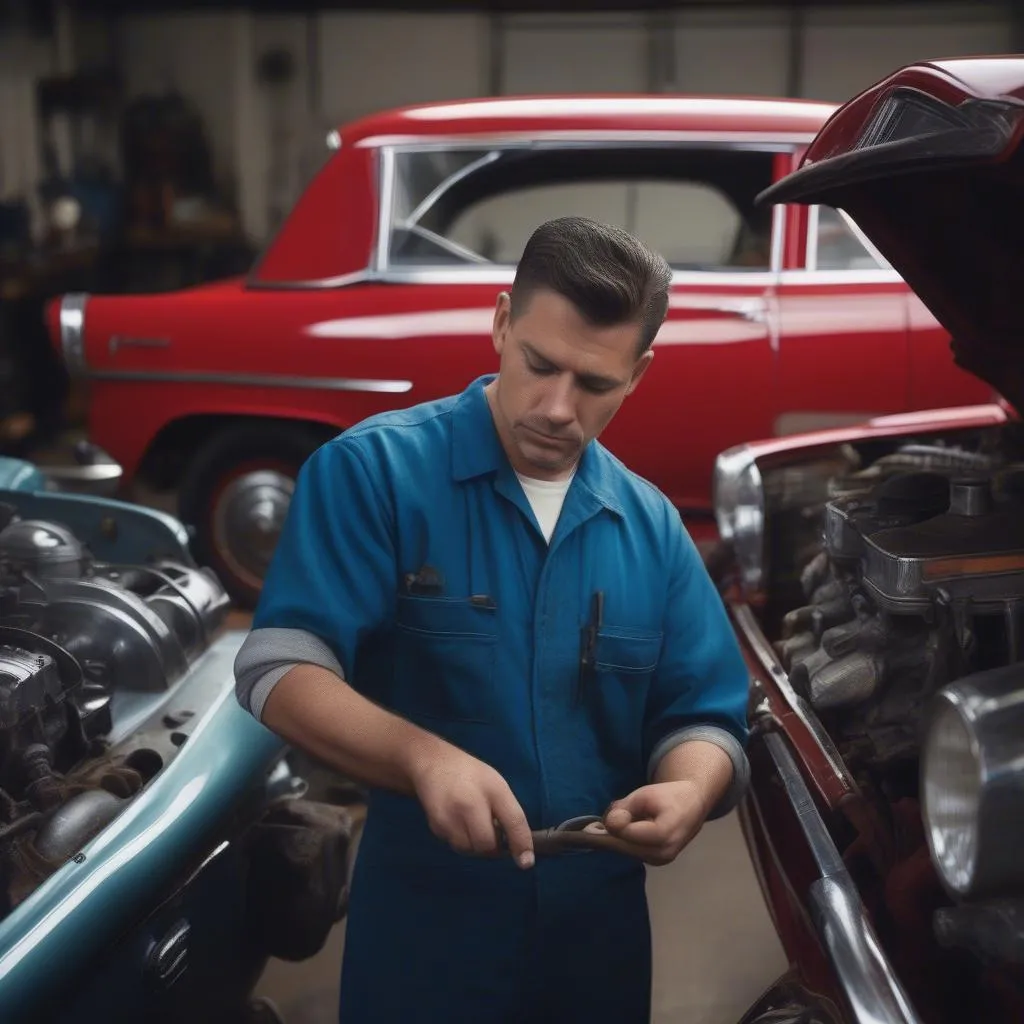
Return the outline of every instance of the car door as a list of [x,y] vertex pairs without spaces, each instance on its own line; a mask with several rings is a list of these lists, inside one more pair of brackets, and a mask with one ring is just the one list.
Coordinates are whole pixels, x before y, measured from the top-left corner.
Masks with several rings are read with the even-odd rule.
[[780,435],[847,425],[878,415],[902,412],[908,408],[910,389],[906,285],[863,236],[847,214],[825,206],[793,207],[788,210],[787,231],[793,233],[777,294],[778,338],[777,409],[772,434]]

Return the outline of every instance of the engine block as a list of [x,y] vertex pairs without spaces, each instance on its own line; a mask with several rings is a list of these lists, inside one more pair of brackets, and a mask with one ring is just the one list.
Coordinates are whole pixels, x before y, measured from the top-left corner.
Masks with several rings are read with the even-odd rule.
[[139,730],[208,648],[228,611],[229,599],[214,573],[174,559],[124,565],[98,562],[67,526],[48,520],[20,518],[6,505],[0,520],[0,917],[24,899],[39,883],[116,816],[176,753],[185,735],[176,730],[181,723],[166,715],[160,728]]

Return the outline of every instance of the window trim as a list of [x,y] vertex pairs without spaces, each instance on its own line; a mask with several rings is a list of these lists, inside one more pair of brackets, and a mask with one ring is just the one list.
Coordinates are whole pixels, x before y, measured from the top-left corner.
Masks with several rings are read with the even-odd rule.
[[825,284],[840,283],[867,283],[901,281],[901,277],[849,215],[842,209],[834,208],[841,219],[878,266],[874,268],[819,269],[817,265],[820,204],[814,204],[808,208],[804,266],[786,271],[783,275],[785,279],[804,280]]
[[[539,138],[479,137],[400,141],[389,141],[379,147],[379,187],[376,226],[377,235],[370,271],[373,280],[395,283],[437,284],[512,284],[515,265],[489,263],[485,266],[448,268],[407,268],[390,263],[390,241],[393,229],[393,202],[397,154],[468,149],[487,151],[480,160],[473,161],[431,191],[432,203],[452,184],[497,158],[500,152],[515,149],[610,149],[626,143],[645,148],[678,148],[752,151],[765,154],[794,153],[806,140],[805,136],[754,136],[749,134],[634,133],[579,134]],[[785,224],[784,207],[776,206],[771,223],[770,265],[767,269],[745,271],[725,268],[711,271],[673,271],[672,284],[714,284],[739,283],[768,286],[777,281],[782,270]],[[418,212],[425,204],[425,199],[416,206]]]

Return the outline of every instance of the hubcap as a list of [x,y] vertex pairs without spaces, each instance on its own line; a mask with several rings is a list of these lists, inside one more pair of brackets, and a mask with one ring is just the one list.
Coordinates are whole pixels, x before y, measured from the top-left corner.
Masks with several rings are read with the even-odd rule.
[[294,479],[287,474],[274,470],[263,469],[245,473],[234,478],[218,496],[213,512],[214,542],[218,552],[233,573],[252,587],[260,588],[280,534],[294,489]]

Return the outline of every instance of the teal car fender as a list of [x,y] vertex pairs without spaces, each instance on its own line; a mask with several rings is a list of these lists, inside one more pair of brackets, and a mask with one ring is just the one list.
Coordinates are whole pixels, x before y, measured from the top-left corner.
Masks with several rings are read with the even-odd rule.
[[81,974],[89,968],[88,951],[107,948],[152,910],[154,892],[168,893],[221,843],[231,843],[231,820],[248,799],[262,801],[270,772],[286,751],[281,741],[239,706],[234,694],[232,664],[245,633],[236,630],[223,635],[209,649],[181,687],[156,704],[134,732],[145,734],[172,708],[208,706],[182,744],[182,752],[103,830],[0,923],[0,1021],[39,1020],[49,1005],[81,983]]
[[46,487],[47,481],[42,472],[34,465],[26,461],[5,456],[0,456],[0,490],[19,491],[41,491]]

